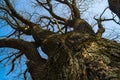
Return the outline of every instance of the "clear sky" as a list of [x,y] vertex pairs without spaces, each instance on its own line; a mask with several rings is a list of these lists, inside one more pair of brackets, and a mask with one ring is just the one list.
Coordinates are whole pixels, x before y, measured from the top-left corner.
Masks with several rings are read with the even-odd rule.
[[[96,16],[100,14],[104,10],[107,5],[107,0],[101,0],[103,1],[99,0],[97,1],[99,2],[95,4],[91,6],[91,7],[85,15],[84,13],[84,18],[86,18],[90,23],[91,24],[92,24],[93,18],[93,17],[96,13]],[[104,24],[106,28],[110,28],[109,29],[105,31],[107,32],[103,35],[106,37],[109,37],[109,35],[105,34],[108,33],[112,33],[111,31],[114,29],[114,33],[115,32],[119,33],[120,27],[119,29],[115,29],[118,28],[118,25],[117,25],[113,23],[111,24],[107,22],[104,23]],[[4,65],[0,63],[0,80],[13,80],[9,75],[7,78],[6,74],[8,70],[9,67],[4,67]],[[11,28],[7,26],[3,28],[1,27],[5,24],[4,23],[0,23],[0,38],[4,37],[4,35],[8,34],[13,30],[9,29]],[[14,4],[20,5],[15,8],[20,10],[24,8],[20,8],[26,6],[26,8],[28,8],[30,7],[25,5],[27,4],[29,0],[17,0],[15,1],[20,1],[20,4],[19,2]],[[107,9],[107,14],[106,12],[104,16],[107,17],[111,16],[110,13],[109,9],[108,11]],[[4,56],[3,55],[1,55],[5,53],[1,52],[0,53],[0,58]],[[42,56],[46,58],[46,57],[47,56],[42,54]],[[30,12],[35,11],[30,9],[29,9]],[[31,38],[27,37],[25,38],[29,39]],[[96,29],[95,27],[94,29]],[[111,34],[113,35],[115,34]],[[41,51],[40,49],[39,51]],[[14,75],[13,73],[12,75]],[[114,25],[116,26],[113,26]]]
[[7,80],[6,77],[5,73],[7,73],[5,71],[6,69],[3,64],[0,64],[0,80]]

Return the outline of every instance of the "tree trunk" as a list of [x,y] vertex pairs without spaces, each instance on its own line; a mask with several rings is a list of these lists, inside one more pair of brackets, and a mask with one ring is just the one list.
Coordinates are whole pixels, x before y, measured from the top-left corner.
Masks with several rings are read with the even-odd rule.
[[50,54],[48,60],[45,64],[41,65],[37,65],[33,62],[32,61],[28,61],[28,63],[29,71],[33,73],[32,74],[33,80],[120,80],[120,44],[114,41],[110,41],[106,39],[97,39],[97,37],[89,35],[90,34],[84,34],[76,32],[72,32],[62,35],[53,35],[48,37],[42,41],[42,49],[46,54]]
[[[67,6],[68,6],[71,16],[70,14],[70,19],[65,19],[65,15],[64,17],[58,16],[58,14],[54,12],[54,2],[50,2],[53,0],[45,0],[45,2],[41,0],[35,0],[38,4],[39,6],[45,8],[43,9],[47,10],[50,15],[48,15],[41,17],[40,15],[40,25],[38,25],[34,23],[29,20],[27,20],[27,15],[26,18],[25,18],[19,14],[16,10],[12,5],[10,0],[5,0],[0,4],[4,3],[1,7],[2,14],[1,19],[5,20],[15,31],[21,33],[19,34],[18,35],[18,40],[17,38],[13,39],[11,38],[0,39],[0,49],[1,47],[5,47],[14,48],[20,50],[20,52],[26,56],[27,60],[27,66],[33,80],[120,80],[120,43],[119,43],[102,38],[102,34],[105,30],[102,24],[102,22],[106,20],[107,19],[101,19],[102,14],[104,13],[101,14],[99,19],[94,18],[97,22],[98,26],[98,32],[94,33],[92,26],[88,24],[85,20],[81,19],[80,12],[76,4],[76,0],[54,0],[56,1]],[[30,35],[33,37],[34,41],[32,42],[25,41],[19,38],[23,34]],[[37,47],[41,47],[44,53],[48,55],[48,60],[45,60],[40,57]],[[41,27],[45,20],[46,24],[45,22],[45,28],[49,29],[50,28],[56,29],[56,25],[60,31],[57,32],[61,32],[61,34],[53,32],[49,31],[51,30],[47,30],[41,29],[44,27]],[[73,27],[73,31],[69,32],[66,30],[71,27],[72,29]],[[65,34],[64,31],[62,33],[62,29],[60,25],[64,26],[63,29],[65,28]],[[16,33],[9,34],[10,38],[14,34],[17,34]],[[15,57],[12,62],[13,64],[17,58]],[[14,68],[14,64],[11,65],[13,66],[11,72]],[[34,18],[34,14],[32,14],[32,15]],[[35,22],[37,21],[36,19]]]

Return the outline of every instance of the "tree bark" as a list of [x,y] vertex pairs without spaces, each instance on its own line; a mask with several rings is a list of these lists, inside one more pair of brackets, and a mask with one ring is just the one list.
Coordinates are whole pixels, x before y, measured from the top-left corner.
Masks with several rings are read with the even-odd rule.
[[99,38],[96,36],[90,34],[77,32],[73,31],[66,34],[56,34],[52,32],[46,30],[42,30],[39,26],[34,26],[32,32],[33,30],[32,34],[37,43],[48,56],[48,60],[46,61],[40,57],[38,51],[37,53],[37,49],[36,45],[31,42],[27,42],[22,40],[10,39],[0,39],[0,47],[9,47],[18,49],[24,52],[28,60],[27,59],[27,63],[28,69],[33,79],[34,80],[110,80],[108,79],[116,80],[120,80],[120,48],[120,44],[114,41],[111,41],[103,38]]
[[119,80],[120,78],[120,48],[119,50],[120,45],[119,43],[105,39],[101,38],[102,39],[97,39],[97,37],[89,35],[90,34],[84,34],[76,32],[71,32],[64,35],[52,35],[44,39],[41,44],[42,49],[45,53],[49,55],[49,59],[48,60],[45,64],[41,65],[37,65],[31,62],[30,63],[28,63],[32,65],[31,69],[34,70],[34,74],[32,76],[36,77],[32,80],[111,80]]
[[[15,21],[17,25],[16,25],[15,29],[25,34],[33,36],[34,42],[31,42],[25,41],[21,39],[9,39],[11,38],[0,39],[0,48],[3,47],[8,47],[17,49],[24,53],[27,58],[27,63],[26,63],[33,80],[120,80],[120,43],[119,43],[102,38],[101,39],[103,31],[104,33],[104,28],[101,23],[101,18],[100,21],[98,19],[98,27],[99,29],[97,33],[94,33],[94,32],[91,25],[90,25],[84,20],[80,18],[80,14],[79,10],[76,5],[76,0],[72,0],[74,1],[72,3],[67,0],[54,0],[56,1],[63,4],[67,5],[70,9],[72,18],[70,19],[66,19],[57,15],[54,11],[53,7],[51,3],[51,0],[45,0],[47,1],[47,5],[41,2],[43,1],[37,0],[36,0],[39,5],[49,12],[52,17],[51,19],[48,15],[47,17],[49,18],[48,20],[53,21],[53,19],[55,19],[63,24],[67,30],[68,26],[73,28],[73,31],[69,32],[66,30],[65,34],[60,34],[52,32],[47,30],[43,30],[42,27],[28,20],[22,16],[18,13],[17,12],[12,5],[11,6],[10,0],[4,0],[7,8],[3,9],[3,11],[5,10]],[[39,47],[41,47],[44,53],[48,55],[48,60],[41,58],[37,49]],[[20,22],[24,24],[24,27],[18,25],[16,21],[22,21]],[[53,25],[58,23],[53,22],[52,21],[49,25],[53,23]],[[8,22],[9,24],[9,19]]]

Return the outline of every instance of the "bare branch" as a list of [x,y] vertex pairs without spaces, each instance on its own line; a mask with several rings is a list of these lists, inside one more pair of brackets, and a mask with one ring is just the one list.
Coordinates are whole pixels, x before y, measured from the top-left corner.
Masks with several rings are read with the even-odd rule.
[[97,21],[98,27],[99,28],[96,34],[96,35],[98,38],[99,40],[102,36],[102,35],[105,31],[105,29],[102,24],[102,20],[100,19],[94,19]]
[[22,16],[16,12],[16,11],[13,7],[10,2],[10,0],[3,0],[7,3],[6,4],[10,10],[13,16],[20,20],[24,23],[28,25],[34,24],[33,23],[26,19]]
[[26,75],[28,71],[28,70],[27,68],[24,72],[24,79],[27,80],[27,76]]
[[66,19],[59,16],[54,13],[53,10],[52,3],[51,5],[49,0],[47,2],[49,8],[48,8],[43,4],[45,3],[43,3],[38,0],[36,0],[39,4],[41,6],[45,9],[55,18],[59,20],[66,21]]
[[75,2],[77,1],[75,0],[73,2],[73,4],[72,4],[67,0],[64,1],[60,0],[55,0],[61,3],[65,4],[70,8],[71,12],[72,18],[80,18],[80,12],[78,8],[77,7]]
[[12,55],[6,57],[1,60],[0,59],[0,63],[7,59],[12,57],[17,54],[19,54],[19,52],[15,53],[17,52],[13,53]]
[[23,55],[20,51],[19,54],[20,55],[18,55],[14,58],[13,59],[11,63],[12,63],[12,66],[10,70],[7,74],[8,76],[14,69],[15,65],[15,61],[20,57]]
[[33,62],[38,62],[39,65],[41,63],[39,62],[44,63],[44,60],[41,58],[37,49],[33,43],[18,39],[13,39],[7,38],[5,39],[0,39],[0,47],[8,47],[17,49],[23,52],[24,54],[25,52],[26,57],[30,60],[35,61]]

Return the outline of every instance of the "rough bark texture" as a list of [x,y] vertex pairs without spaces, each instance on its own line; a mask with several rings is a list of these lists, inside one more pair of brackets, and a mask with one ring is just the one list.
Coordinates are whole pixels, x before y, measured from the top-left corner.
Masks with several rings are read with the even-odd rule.
[[[35,25],[36,26],[33,26],[31,34],[32,34],[36,42],[35,43],[29,42],[23,41],[25,40],[7,39],[0,39],[0,47],[9,47],[18,49],[25,53],[26,56],[28,60],[27,63],[28,69],[33,79],[34,80],[111,80],[120,80],[120,44],[114,41],[112,41],[102,38],[98,38],[98,36],[92,35],[88,32],[89,33],[83,33],[74,31],[64,34],[57,34],[46,30],[42,30],[40,27]],[[47,61],[46,61],[39,56],[36,47],[37,49],[37,45],[40,45],[42,49],[48,56],[49,57]]]
[[49,37],[43,40],[42,45],[42,49],[45,53],[50,54],[51,54],[46,64],[41,65],[37,65],[31,62],[28,63],[33,66],[30,68],[30,72],[31,70],[34,72],[32,76],[35,78],[32,80],[111,80],[119,80],[120,78],[120,70],[119,72],[120,64],[120,48],[119,50],[120,45],[119,43],[105,39],[98,39],[94,36],[89,36],[89,34],[84,34],[76,32],[70,32],[70,33],[63,35],[52,35]]
[[[80,12],[76,5],[76,0],[55,0],[57,3],[67,5],[71,12],[71,18],[69,19],[56,15],[58,14],[53,12],[54,8],[53,10],[54,7],[51,1],[55,1],[53,0],[45,0],[45,2],[41,0],[35,0],[38,6],[42,7],[47,11],[48,11],[50,15],[51,16],[42,16],[42,18],[46,20],[46,19],[50,22],[45,26],[48,27],[52,27],[56,30],[56,27],[50,25],[56,25],[59,29],[59,31],[57,32],[42,29],[42,23],[39,25],[28,20],[22,16],[18,13],[17,12],[12,5],[10,0],[5,0],[1,2],[5,3],[2,5],[0,5],[0,9],[4,16],[0,16],[0,19],[7,22],[16,32],[23,33],[19,34],[17,38],[13,39],[10,37],[15,34],[16,35],[15,33],[10,34],[8,38],[0,39],[0,49],[1,47],[5,47],[14,48],[20,50],[20,52],[26,56],[27,60],[26,64],[27,64],[28,71],[29,71],[31,75],[33,80],[120,80],[120,43],[106,39],[102,38],[102,33],[104,33],[105,29],[103,28],[102,21],[105,21],[105,19],[101,19],[102,14],[104,13],[101,14],[100,19],[97,19],[98,29],[97,33],[94,32],[91,25],[88,24],[85,20],[80,18]],[[33,42],[25,41],[19,37],[23,34],[32,36],[34,40]],[[48,60],[43,59],[39,54],[38,47],[41,47],[44,53],[48,55]],[[68,32],[67,29],[71,28],[69,27],[73,27],[73,31]],[[20,56],[18,56],[14,58],[13,62],[14,64],[15,60]],[[65,31],[62,32],[62,28],[64,29],[65,27]],[[63,27],[59,26],[61,25],[65,26]],[[15,68],[13,67],[11,71]],[[32,17],[34,16],[29,16]]]

